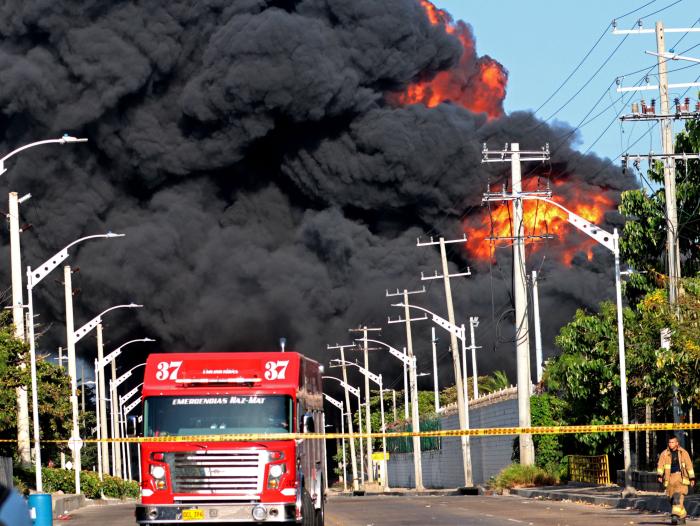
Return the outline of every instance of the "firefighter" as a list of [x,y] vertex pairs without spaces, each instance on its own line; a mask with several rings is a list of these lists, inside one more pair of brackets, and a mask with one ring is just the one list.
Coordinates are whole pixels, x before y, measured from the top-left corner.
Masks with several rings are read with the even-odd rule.
[[688,486],[695,486],[695,475],[692,460],[686,450],[680,447],[678,438],[672,435],[668,441],[668,448],[662,452],[659,458],[657,469],[659,483],[663,483],[672,507],[672,524],[685,524],[686,511],[684,507],[684,496],[688,494]]

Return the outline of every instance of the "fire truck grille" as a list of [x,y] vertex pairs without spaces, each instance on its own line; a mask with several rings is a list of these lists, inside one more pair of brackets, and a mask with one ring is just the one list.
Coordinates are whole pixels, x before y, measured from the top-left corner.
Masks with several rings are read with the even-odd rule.
[[256,450],[203,450],[191,452],[178,452],[166,454],[166,460],[170,466],[172,475],[173,490],[174,494],[194,494],[204,498],[208,496],[219,499],[223,496],[229,495],[233,496],[237,495],[247,498],[257,498],[262,490],[264,467],[263,452]]

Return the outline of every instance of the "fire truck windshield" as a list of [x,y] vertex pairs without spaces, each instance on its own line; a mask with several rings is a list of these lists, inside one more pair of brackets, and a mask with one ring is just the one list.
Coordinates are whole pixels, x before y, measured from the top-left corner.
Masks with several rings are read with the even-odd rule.
[[279,395],[210,395],[193,397],[169,396],[146,398],[144,408],[145,436],[180,436],[213,435],[248,433],[288,433],[292,432],[293,416],[293,403],[291,397]]

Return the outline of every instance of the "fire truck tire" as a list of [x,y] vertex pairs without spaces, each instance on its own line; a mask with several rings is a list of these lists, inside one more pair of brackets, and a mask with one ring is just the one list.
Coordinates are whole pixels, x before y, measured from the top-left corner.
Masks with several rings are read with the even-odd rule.
[[302,498],[302,526],[315,526],[315,511],[313,501],[309,493],[305,489]]

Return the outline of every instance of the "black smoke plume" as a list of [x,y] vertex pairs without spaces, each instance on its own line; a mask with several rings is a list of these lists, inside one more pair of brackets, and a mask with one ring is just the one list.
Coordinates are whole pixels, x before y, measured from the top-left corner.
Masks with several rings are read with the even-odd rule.
[[[478,207],[488,182],[504,177],[505,168],[487,169],[480,163],[482,142],[496,147],[518,140],[527,149],[560,142],[569,129],[541,126],[530,113],[516,113],[493,121],[447,102],[436,107],[391,105],[386,96],[458,64],[463,49],[456,37],[431,24],[418,0],[348,0],[70,1],[9,0],[0,5],[0,146],[4,152],[28,142],[65,133],[90,138],[87,145],[44,146],[9,161],[2,188],[34,196],[21,206],[22,219],[35,227],[22,236],[24,264],[37,265],[77,237],[111,230],[128,234],[124,239],[89,242],[75,249],[69,263],[81,269],[74,277],[77,327],[114,303],[143,302],[145,309],[110,313],[105,320],[108,351],[129,338],[151,336],[159,342],[148,351],[251,350],[276,348],[279,336],[287,336],[290,346],[327,363],[326,343],[349,342],[348,328],[361,324],[386,326],[383,338],[399,348],[404,344],[403,326],[386,324],[386,315],[399,315],[384,290],[420,286],[420,274],[440,267],[436,250],[415,247],[416,237],[430,235],[460,236],[462,216],[484,212]],[[480,372],[513,367],[512,320],[508,315],[510,287],[509,255],[503,253],[496,268],[476,267],[472,277],[452,284],[460,320],[479,315]],[[552,337],[578,306],[591,307],[613,293],[608,253],[574,262],[572,269],[559,264],[553,240],[541,290],[546,352],[553,353]],[[553,166],[573,181],[585,181],[615,198],[632,183],[594,156],[582,156],[566,141],[553,158]],[[58,271],[38,287],[35,302],[41,330],[40,350],[51,353],[65,340],[62,276]],[[429,325],[414,323],[420,368],[430,370]],[[438,282],[424,295],[413,300],[444,315],[444,299]],[[452,378],[444,333],[439,343],[443,380]],[[398,364],[385,357],[374,362],[390,378],[401,376]],[[467,253],[451,246],[452,272],[469,265]],[[77,351],[89,364],[94,356],[94,338],[85,338]],[[148,352],[144,346],[124,352],[135,364]],[[9,285],[8,234],[1,279]]]

